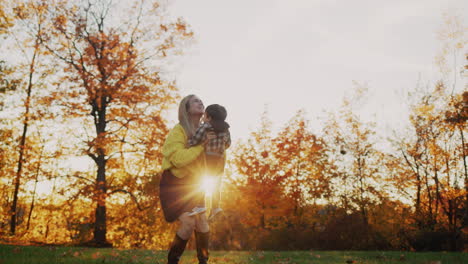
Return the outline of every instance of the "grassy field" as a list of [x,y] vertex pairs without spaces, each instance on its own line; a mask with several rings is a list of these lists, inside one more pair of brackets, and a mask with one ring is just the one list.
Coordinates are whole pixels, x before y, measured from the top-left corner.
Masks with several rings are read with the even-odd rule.
[[[258,264],[262,263],[283,264],[307,264],[311,263],[324,264],[364,263],[369,264],[400,263],[417,264],[460,264],[468,263],[468,254],[462,253],[428,252],[424,253],[402,252],[352,251],[284,251],[280,252],[262,251],[211,251],[210,264],[216,264],[226,263],[231,264]],[[148,264],[153,263],[165,264],[167,251],[138,250],[103,249],[72,247],[40,247],[28,246],[0,245],[0,264],[61,263],[65,264],[80,263],[140,263]],[[197,263],[195,251],[185,251],[181,264]]]

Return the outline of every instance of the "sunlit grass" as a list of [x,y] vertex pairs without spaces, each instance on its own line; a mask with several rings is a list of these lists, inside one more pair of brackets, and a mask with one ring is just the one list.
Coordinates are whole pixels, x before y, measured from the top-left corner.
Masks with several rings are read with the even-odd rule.
[[[464,253],[430,252],[422,253],[387,251],[389,252],[371,251],[282,251],[278,252],[266,251],[211,251],[210,264],[242,264],[246,263],[257,264],[263,263],[284,264],[309,264],[313,263],[324,264],[337,264],[352,263],[375,264],[405,263],[412,264],[457,264],[468,263],[468,254]],[[158,251],[138,249],[131,250],[86,248],[78,247],[54,247],[48,246],[44,247],[0,245],[0,264],[60,263],[66,264],[75,263],[140,263],[144,264],[157,263],[161,264],[166,263],[166,257],[167,251]],[[188,250],[183,254],[181,264],[199,263],[193,250]]]

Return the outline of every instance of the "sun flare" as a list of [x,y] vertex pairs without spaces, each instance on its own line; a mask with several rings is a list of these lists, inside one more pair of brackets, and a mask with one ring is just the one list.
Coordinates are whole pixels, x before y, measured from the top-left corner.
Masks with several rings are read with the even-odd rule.
[[215,188],[216,182],[216,181],[215,177],[211,176],[204,176],[201,183],[201,190],[202,188],[203,192],[204,190],[206,195],[211,196]]

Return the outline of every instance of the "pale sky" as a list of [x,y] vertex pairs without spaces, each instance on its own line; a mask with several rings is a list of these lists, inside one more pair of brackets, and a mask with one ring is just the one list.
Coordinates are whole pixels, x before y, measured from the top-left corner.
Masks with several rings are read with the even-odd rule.
[[[383,132],[395,127],[407,118],[401,94],[414,88],[419,79],[430,84],[439,78],[434,61],[441,48],[441,43],[437,38],[437,32],[443,25],[443,13],[461,15],[466,26],[468,1],[461,0],[311,0],[168,0],[171,4],[169,11],[172,16],[184,18],[194,30],[196,42],[184,57],[178,59],[178,69],[175,73],[182,95],[195,93],[207,104],[218,103],[226,106],[233,139],[246,138],[249,131],[258,129],[260,117],[266,105],[275,127],[280,128],[300,109],[306,110],[314,132],[320,132],[321,128],[318,117],[323,115],[323,110],[336,111],[344,95],[352,90],[354,81],[367,84],[370,90],[369,103],[359,111],[363,117],[371,119],[374,114]],[[75,157],[63,165],[77,171],[87,171],[93,164],[88,157]],[[40,187],[42,193],[49,193],[50,184],[46,182]],[[176,123],[176,104],[169,118],[171,123]]]
[[196,42],[186,56],[181,59],[181,66],[176,74],[178,84],[183,95],[194,93],[201,97],[205,104],[218,103],[226,106],[233,136],[239,138],[246,137],[248,132],[259,127],[260,116],[266,105],[275,126],[281,127],[301,108],[305,109],[314,129],[317,133],[321,128],[317,118],[323,115],[323,110],[332,111],[338,109],[344,95],[352,90],[354,81],[367,84],[370,91],[369,102],[361,111],[366,115],[375,115],[381,122],[380,127],[391,128],[405,118],[401,93],[413,89],[419,80],[430,83],[438,78],[435,57],[440,51],[442,43],[437,39],[437,32],[444,24],[443,13],[456,14],[462,17],[465,25],[468,6],[468,1],[458,0],[394,0],[390,1],[364,0],[238,0],[234,1],[220,0],[174,0],[169,9],[172,16],[182,16],[192,27],[196,37]]

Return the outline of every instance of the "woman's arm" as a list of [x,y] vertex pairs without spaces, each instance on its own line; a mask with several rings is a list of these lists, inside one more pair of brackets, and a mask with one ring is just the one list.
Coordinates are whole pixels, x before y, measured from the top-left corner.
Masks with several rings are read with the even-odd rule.
[[183,167],[193,162],[204,150],[203,145],[199,145],[192,147],[186,148],[186,137],[182,127],[178,128],[171,130],[167,137],[162,150],[163,155],[174,167],[179,168]]

